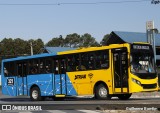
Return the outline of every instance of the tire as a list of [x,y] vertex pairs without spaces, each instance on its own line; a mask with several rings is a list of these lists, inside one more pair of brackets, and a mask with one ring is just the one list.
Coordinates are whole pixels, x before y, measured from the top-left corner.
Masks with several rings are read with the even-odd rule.
[[102,84],[98,84],[100,85],[96,86],[95,93],[95,98],[98,99],[102,100],[111,99],[111,95],[110,97],[108,89],[105,85]]
[[45,98],[41,97],[40,89],[37,87],[33,87],[30,92],[30,99],[33,101],[40,101],[44,99]]
[[119,97],[118,98],[121,100],[128,100],[131,96],[133,94],[121,94],[117,96]]

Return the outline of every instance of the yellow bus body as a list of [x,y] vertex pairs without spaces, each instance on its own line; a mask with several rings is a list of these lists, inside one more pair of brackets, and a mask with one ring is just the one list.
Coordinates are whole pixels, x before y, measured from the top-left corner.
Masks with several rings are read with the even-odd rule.
[[[120,88],[115,88],[114,83],[114,79],[113,72],[114,74],[113,65],[112,59],[113,60],[112,56],[111,49],[118,48],[126,47],[127,48],[128,56],[128,63],[130,60],[130,44],[126,43],[124,44],[114,44],[107,46],[98,47],[82,48],[80,49],[67,51],[63,52],[59,52],[58,55],[62,55],[69,54],[86,52],[99,50],[103,50],[108,49],[109,51],[109,67],[108,69],[92,70],[83,71],[67,72],[67,74],[69,77],[78,95],[78,96],[83,95],[94,95],[94,88],[96,83],[101,82],[105,83],[108,86],[109,94],[123,94],[128,93],[145,92],[158,91],[158,77],[157,77],[153,79],[141,79],[133,74],[132,74],[130,70],[131,70],[130,64],[129,63],[128,70],[128,82],[129,86],[128,88],[124,87],[123,89]],[[157,85],[156,88],[150,89],[151,88],[145,89],[140,85],[132,81],[132,79],[135,79],[141,82],[141,84],[149,85],[151,84],[155,84]],[[75,75],[84,75],[84,77],[80,78],[76,78]],[[142,44],[144,43],[139,43]],[[145,42],[144,44],[146,44]],[[123,90],[123,93],[122,91]]]

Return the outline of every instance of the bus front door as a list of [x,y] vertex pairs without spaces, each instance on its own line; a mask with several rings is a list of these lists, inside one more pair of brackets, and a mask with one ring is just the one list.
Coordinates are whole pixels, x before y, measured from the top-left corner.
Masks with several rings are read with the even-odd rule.
[[17,89],[18,95],[27,95],[27,76],[26,78],[27,74],[27,63],[25,62],[20,62],[22,63],[17,63],[17,72],[18,76],[17,81]]
[[62,95],[62,96],[66,95],[67,90],[66,89],[66,65],[65,58],[63,59],[56,59],[54,62],[54,84],[53,89],[54,87],[54,93],[56,97],[57,95],[57,97]]
[[127,93],[129,92],[128,83],[128,55],[127,48],[119,48],[117,49],[112,49],[112,53],[113,63],[112,72],[114,73],[113,80],[114,84],[113,91],[116,93]]

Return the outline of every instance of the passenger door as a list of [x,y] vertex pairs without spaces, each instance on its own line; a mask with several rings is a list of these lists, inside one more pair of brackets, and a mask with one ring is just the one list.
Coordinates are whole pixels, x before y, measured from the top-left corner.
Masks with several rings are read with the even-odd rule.
[[17,88],[18,92],[17,90],[19,96],[20,95],[27,95],[27,62],[18,62],[17,65],[17,75],[18,75],[17,80],[17,84],[18,86]]
[[112,70],[114,74],[113,79],[114,84],[114,88],[113,89],[115,93],[123,93],[127,92],[125,93],[129,92],[128,77],[128,55],[127,48],[120,48],[116,49],[112,49],[112,51],[113,65]]
[[66,95],[67,90],[66,87],[67,89],[66,84],[66,62],[65,58],[60,58],[62,59],[55,59],[54,62],[54,89],[55,95]]

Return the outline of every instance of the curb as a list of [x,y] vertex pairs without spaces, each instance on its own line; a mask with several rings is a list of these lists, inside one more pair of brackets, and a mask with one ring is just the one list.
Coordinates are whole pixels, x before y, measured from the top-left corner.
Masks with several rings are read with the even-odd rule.
[[146,92],[142,93],[133,93],[131,97],[132,98],[160,98],[160,92]]

